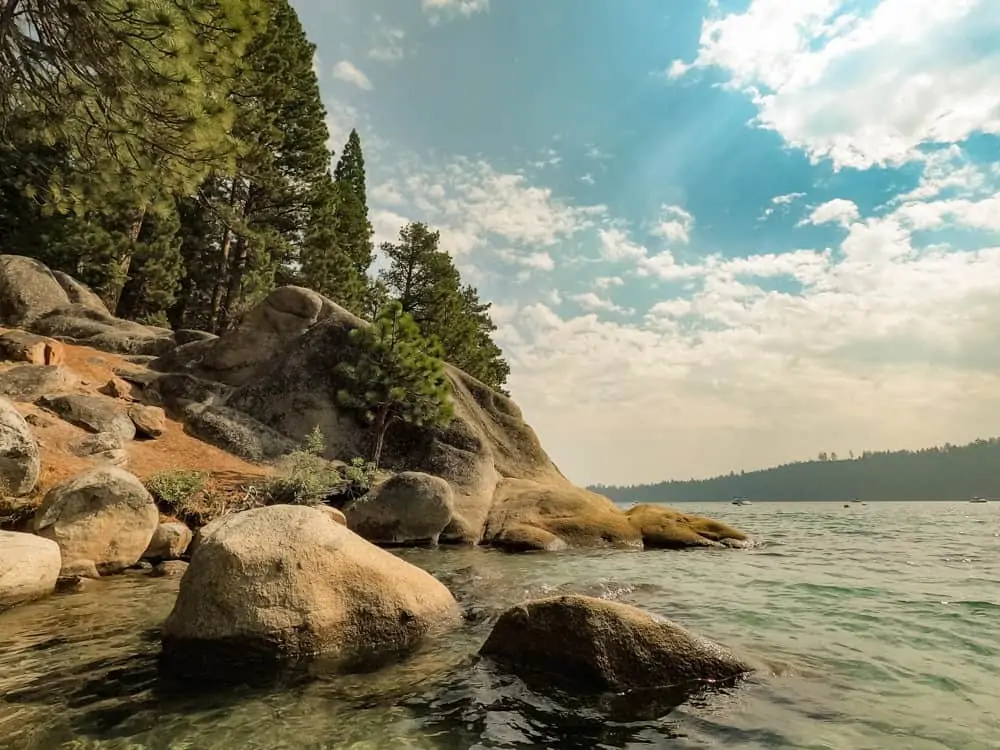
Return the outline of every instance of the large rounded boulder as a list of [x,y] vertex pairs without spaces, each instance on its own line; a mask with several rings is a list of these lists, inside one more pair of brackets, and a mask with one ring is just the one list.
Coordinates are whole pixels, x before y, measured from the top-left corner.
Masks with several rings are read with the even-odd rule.
[[82,561],[91,561],[102,575],[119,572],[137,563],[148,547],[158,526],[159,515],[153,499],[138,478],[120,468],[108,466],[96,469],[56,485],[48,491],[34,519],[34,533],[57,542],[61,551],[63,566],[68,568]]
[[503,668],[524,677],[549,679],[558,684],[587,692],[622,691],[633,689],[676,688],[735,678],[752,670],[748,664],[724,647],[662,618],[626,604],[578,595],[570,595],[528,601],[508,609],[501,616],[480,652]]
[[34,488],[38,480],[40,471],[40,461],[38,447],[27,423],[13,404],[6,399],[0,397],[0,480],[3,484],[2,491],[15,496],[20,496],[30,493]]
[[639,504],[629,509],[625,514],[629,521],[642,536],[644,546],[648,549],[682,549],[696,547],[745,547],[753,543],[746,534],[720,521],[695,515],[687,514],[666,506],[651,504]]
[[392,477],[364,497],[357,500],[345,509],[348,527],[366,539],[380,545],[413,545],[436,544],[440,535],[452,520],[454,511],[454,493],[449,484],[441,478],[418,472],[403,472]]
[[322,654],[334,659],[350,659],[409,648],[427,636],[459,623],[460,610],[450,591],[433,576],[371,544],[313,507],[276,505],[225,516],[202,529],[174,607],[164,624],[162,665],[169,671],[233,671],[248,663],[271,664]]
[[11,326],[19,326],[29,322],[57,308],[68,304],[69,300],[65,292],[48,268],[34,259],[13,255],[0,255],[0,324]]
[[0,531],[0,609],[48,595],[54,591],[61,568],[60,548],[53,541],[30,534]]

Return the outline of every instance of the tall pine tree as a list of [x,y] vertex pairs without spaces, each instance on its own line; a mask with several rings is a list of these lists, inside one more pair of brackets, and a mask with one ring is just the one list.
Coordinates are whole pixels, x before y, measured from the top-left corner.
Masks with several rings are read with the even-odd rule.
[[360,138],[356,130],[352,130],[334,172],[337,212],[337,227],[342,250],[354,263],[358,273],[365,275],[373,260],[373,230],[368,214],[365,163]]
[[495,328],[489,315],[489,304],[479,302],[477,290],[470,286],[462,286],[460,275],[450,256],[438,248],[440,235],[421,223],[415,222],[402,227],[398,243],[383,243],[381,250],[390,264],[381,274],[381,279],[388,291],[413,318],[425,336],[433,337],[440,342],[447,360],[498,391],[502,389],[510,370],[491,336]]
[[[296,13],[286,0],[266,0],[270,11],[267,29],[255,39],[245,57],[243,77],[232,95],[238,112],[233,133],[241,145],[234,177],[216,176],[204,184],[199,192],[203,215],[183,212],[184,220],[202,228],[215,224],[215,254],[207,258],[197,234],[182,226],[185,243],[192,239],[196,247],[181,249],[188,262],[188,277],[212,284],[208,291],[186,280],[183,295],[173,313],[175,322],[182,307],[186,315],[207,320],[209,329],[221,330],[273,288],[284,267],[299,260],[303,237],[329,169],[325,115],[312,65],[314,46],[307,40]],[[208,262],[208,267],[191,267],[198,260]]]

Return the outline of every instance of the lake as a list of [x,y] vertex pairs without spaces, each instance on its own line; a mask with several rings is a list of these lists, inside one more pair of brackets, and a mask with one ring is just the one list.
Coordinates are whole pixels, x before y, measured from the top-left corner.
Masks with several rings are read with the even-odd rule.
[[[981,750],[1000,748],[1000,503],[876,503],[846,507],[838,503],[760,503],[749,506],[685,504],[683,510],[714,516],[763,537],[764,545],[748,551],[578,552],[516,556],[480,549],[405,551],[402,556],[445,580],[469,611],[465,629],[429,646],[405,662],[364,674],[335,675],[319,665],[271,685],[204,692],[195,685],[164,685],[156,673],[157,629],[172,606],[178,581],[129,574],[99,582],[83,593],[61,595],[0,614],[0,748],[284,749],[436,748],[455,750],[498,748],[805,748],[847,750]],[[497,612],[520,599],[558,592],[578,592],[621,600],[659,613],[729,646],[766,667],[736,687],[696,696],[664,716],[639,699],[581,703],[563,696],[535,694],[518,680],[499,675],[473,658]]]

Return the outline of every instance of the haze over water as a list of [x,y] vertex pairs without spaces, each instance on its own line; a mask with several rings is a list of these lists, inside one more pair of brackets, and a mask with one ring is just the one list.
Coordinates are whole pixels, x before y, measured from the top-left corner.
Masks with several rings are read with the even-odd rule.
[[[864,505],[763,503],[743,508],[726,505],[682,506],[727,520],[764,537],[766,545],[751,551],[597,552],[515,556],[481,550],[409,551],[402,556],[442,577],[470,610],[470,625],[404,663],[363,675],[333,676],[316,669],[311,677],[260,689],[164,692],[156,674],[157,628],[170,609],[178,582],[129,574],[102,582],[86,593],[55,597],[0,614],[0,749],[55,748],[466,748],[820,748],[836,750],[984,750],[1000,747],[1000,504],[889,503]],[[666,716],[651,716],[640,699],[586,706],[534,693],[517,680],[500,677],[472,659],[498,610],[527,596],[571,591],[617,598],[661,614],[735,648],[765,667],[759,675],[730,690],[695,697]]]

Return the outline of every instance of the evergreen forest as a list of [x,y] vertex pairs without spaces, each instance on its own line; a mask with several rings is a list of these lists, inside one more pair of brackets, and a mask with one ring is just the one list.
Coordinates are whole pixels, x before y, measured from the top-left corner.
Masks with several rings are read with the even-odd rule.
[[375,251],[367,201],[365,161],[360,133],[353,131],[338,153],[330,152],[325,110],[313,66],[314,50],[289,0],[0,0],[0,252],[32,257],[89,285],[117,316],[159,326],[225,332],[278,285],[294,284],[312,289],[371,321],[387,303],[397,302],[449,361],[501,392],[510,370],[494,339],[489,305],[462,279],[450,256],[439,249],[440,234],[420,222],[401,227],[398,240],[378,248],[389,262],[383,272],[373,273]]
[[1000,438],[989,438],[958,446],[949,444],[918,450],[867,452],[842,458],[836,454],[820,453],[816,460],[791,463],[763,470],[727,474],[711,478],[628,486],[596,486],[589,488],[618,502],[706,502],[731,500],[737,496],[753,501],[846,501],[856,499],[864,501],[964,501],[975,497],[1000,498]]

